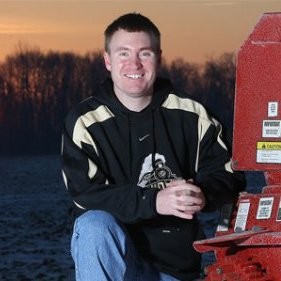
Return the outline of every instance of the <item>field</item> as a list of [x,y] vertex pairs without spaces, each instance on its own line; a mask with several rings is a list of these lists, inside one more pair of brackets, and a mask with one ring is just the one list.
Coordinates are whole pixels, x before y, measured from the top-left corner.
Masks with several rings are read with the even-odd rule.
[[[0,158],[0,210],[1,214],[0,223],[0,281],[73,281],[73,265],[69,250],[70,234],[68,213],[70,205],[70,199],[64,187],[62,180],[60,169],[60,160],[58,156],[40,156],[36,157],[28,157]],[[248,190],[252,192],[258,192],[263,184],[263,176],[251,173],[247,174],[248,184]]]
[[59,157],[53,156],[47,156],[45,157],[11,158],[0,158],[0,208],[1,214],[0,223],[1,227],[0,232],[0,280],[39,281],[45,281],[74,280],[72,277],[73,269],[72,260],[70,256],[69,248],[70,230],[69,232],[68,212],[70,200],[66,192],[61,178]]

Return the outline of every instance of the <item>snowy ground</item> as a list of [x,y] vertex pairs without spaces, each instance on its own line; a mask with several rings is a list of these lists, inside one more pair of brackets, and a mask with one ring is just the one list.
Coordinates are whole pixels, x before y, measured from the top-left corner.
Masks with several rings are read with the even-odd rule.
[[26,281],[32,280],[45,281],[73,280],[72,275],[72,262],[69,252],[69,243],[70,235],[68,229],[68,211],[70,200],[64,188],[61,178],[59,163],[59,158],[54,156],[49,156],[45,157],[13,158],[0,158],[0,210],[1,214],[0,221],[0,281],[6,280],[13,281],[15,280]]
[[[58,156],[46,156],[42,157],[10,158],[0,157],[0,211],[1,215],[0,220],[0,281],[73,281],[73,265],[69,250],[69,244],[70,238],[68,214],[70,203],[70,199],[65,190],[62,180],[60,170],[60,162]],[[264,184],[262,175],[247,174],[249,185],[250,192],[257,192]]]

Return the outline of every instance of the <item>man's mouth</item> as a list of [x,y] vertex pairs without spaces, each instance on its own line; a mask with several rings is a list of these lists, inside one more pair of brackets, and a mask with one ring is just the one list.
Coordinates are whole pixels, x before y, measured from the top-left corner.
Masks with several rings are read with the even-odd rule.
[[125,76],[132,79],[138,79],[143,77],[145,75],[141,74],[126,74]]

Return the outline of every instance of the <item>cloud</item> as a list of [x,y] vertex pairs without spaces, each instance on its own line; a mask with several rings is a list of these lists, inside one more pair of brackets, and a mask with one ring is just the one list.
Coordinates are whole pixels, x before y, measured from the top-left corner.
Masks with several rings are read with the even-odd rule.
[[44,27],[34,26],[26,24],[22,25],[23,24],[7,24],[3,23],[5,24],[0,24],[0,34],[32,34],[46,32],[48,31],[48,29]]
[[[58,26],[56,23],[30,22],[15,20],[11,20],[11,19],[7,21],[2,21],[2,23],[0,23],[0,34],[44,34],[57,33],[55,34],[62,33],[72,33],[79,30],[81,34],[81,28],[80,26],[76,26],[62,25]],[[86,32],[87,27],[84,27],[84,31]]]
[[231,6],[239,4],[240,1],[229,1],[223,0],[225,1],[201,1],[201,3],[205,6]]

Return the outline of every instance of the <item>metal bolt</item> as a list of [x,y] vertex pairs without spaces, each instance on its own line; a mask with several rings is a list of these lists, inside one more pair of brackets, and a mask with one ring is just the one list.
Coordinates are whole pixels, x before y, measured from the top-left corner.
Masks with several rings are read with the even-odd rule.
[[220,275],[224,272],[223,271],[222,268],[218,267],[216,270],[217,274]]
[[238,161],[237,160],[233,160],[231,164],[232,164],[232,168],[234,168],[235,169],[238,165]]

